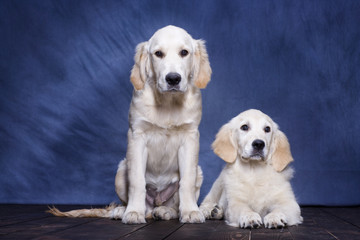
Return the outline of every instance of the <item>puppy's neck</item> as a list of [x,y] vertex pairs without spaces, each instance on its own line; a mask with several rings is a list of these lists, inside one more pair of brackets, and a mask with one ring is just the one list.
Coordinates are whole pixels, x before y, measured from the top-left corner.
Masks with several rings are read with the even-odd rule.
[[162,93],[156,90],[155,92],[154,90],[154,97],[157,109],[158,108],[181,108],[185,102],[186,95],[189,93],[185,92],[166,92]]
[[247,161],[246,162],[241,159],[241,156],[238,156],[238,159],[236,161],[239,165],[242,168],[246,170],[251,171],[257,170],[264,169],[268,167],[268,164],[264,161],[251,160]]
[[148,123],[151,125],[155,125],[161,128],[178,128],[179,126],[188,125],[185,129],[193,128],[197,128],[201,119],[201,95],[200,90],[194,87],[190,87],[185,93],[162,93],[155,91],[150,85],[146,85],[143,90],[134,92],[130,108],[129,118],[132,125],[141,123],[144,128],[149,125],[144,123]]

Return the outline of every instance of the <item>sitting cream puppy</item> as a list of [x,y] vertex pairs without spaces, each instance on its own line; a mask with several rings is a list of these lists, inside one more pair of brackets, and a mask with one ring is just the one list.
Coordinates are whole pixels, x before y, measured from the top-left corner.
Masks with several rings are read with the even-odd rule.
[[212,146],[215,153],[221,158],[228,163],[223,170],[213,185],[209,193],[201,204],[200,209],[207,219],[221,219],[224,215],[227,225],[245,228],[258,228],[263,222],[266,228],[274,228],[295,225],[302,223],[302,218],[300,214],[300,208],[296,201],[289,181],[293,174],[293,170],[286,166],[293,160],[287,138],[278,128],[277,124],[268,116],[257,110],[248,110],[238,115],[220,129]]

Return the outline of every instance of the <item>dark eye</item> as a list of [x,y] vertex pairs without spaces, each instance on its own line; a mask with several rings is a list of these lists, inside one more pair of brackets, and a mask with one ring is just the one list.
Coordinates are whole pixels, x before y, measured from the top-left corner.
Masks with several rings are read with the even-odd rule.
[[181,56],[184,57],[188,55],[188,51],[186,50],[181,50],[180,53]]
[[160,51],[156,51],[155,54],[157,57],[162,58],[163,57],[163,53]]
[[248,131],[249,128],[248,125],[244,124],[246,125],[243,125],[239,128],[244,131]]
[[272,129],[268,126],[264,128],[264,131],[267,133],[269,133],[271,130]]

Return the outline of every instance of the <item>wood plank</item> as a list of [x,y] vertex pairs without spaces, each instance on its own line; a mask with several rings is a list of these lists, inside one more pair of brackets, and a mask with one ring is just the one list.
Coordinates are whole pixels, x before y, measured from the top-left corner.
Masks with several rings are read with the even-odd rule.
[[60,231],[55,232],[47,234],[43,234],[41,237],[33,239],[55,239],[55,237],[58,239],[74,239],[81,240],[104,239],[119,239],[140,229],[152,223],[152,220],[145,224],[127,225],[118,220],[105,219],[103,218],[101,219],[97,218],[97,220],[93,221],[80,225]]
[[251,229],[250,239],[265,240],[277,239],[288,240],[293,239],[293,238],[287,227],[279,229],[272,229],[264,228],[263,226],[257,229]]
[[0,227],[12,224],[16,224],[22,222],[29,221],[37,219],[40,219],[48,216],[45,212],[46,209],[44,205],[27,205],[8,204],[4,205],[0,205]]
[[54,233],[81,225],[85,224],[90,222],[100,220],[93,218],[74,218],[52,217],[49,217],[41,219],[15,224],[10,225],[0,228],[0,239],[31,239],[49,234]]
[[360,229],[352,224],[349,223],[341,219],[321,210],[322,209],[316,208],[317,217],[316,220],[320,226],[326,229],[330,233],[339,239],[349,239],[350,236],[352,240],[357,239],[359,239],[360,240]]
[[301,211],[302,211],[302,215],[304,219],[303,223],[297,226],[295,226],[289,227],[289,231],[294,239],[302,239],[306,240],[307,239],[311,240],[315,239],[320,240],[337,239],[334,236],[325,229],[323,227],[319,226],[315,218],[317,214],[314,211],[315,208],[302,208]]
[[320,240],[331,240],[338,239],[330,233],[325,229],[317,227],[311,227],[300,226],[296,227],[291,227],[295,229],[289,229],[291,235],[293,239],[298,240],[315,240],[313,239]]
[[[45,212],[49,209],[47,205],[30,205],[10,204],[0,205],[0,227],[6,226],[8,225],[21,223],[40,219],[48,217],[53,215]],[[61,205],[60,209],[63,211],[67,211],[75,209],[86,208],[91,208],[91,206],[75,205]],[[1,227],[0,232],[1,234]]]
[[[36,239],[73,238],[96,239],[104,237],[104,234],[93,234],[93,229],[102,229],[110,228],[111,234],[107,237],[115,239],[124,235],[128,235],[136,230],[141,229],[142,225],[126,225],[118,221],[106,219],[94,218],[68,218],[56,217],[44,212],[47,208],[46,206],[10,205],[6,206],[0,205],[1,209],[6,209],[7,226],[0,227],[0,237],[6,239]],[[89,206],[73,206],[60,206],[61,211],[65,211],[82,208],[92,208]],[[95,221],[103,221],[95,224],[86,224]],[[38,215],[43,219],[37,219],[33,217]],[[160,224],[157,228],[160,229],[165,227]],[[164,237],[172,232],[164,232]],[[122,226],[119,232],[118,226]],[[152,219],[149,223],[153,223]],[[24,211],[28,214],[23,214]],[[138,235],[145,235],[143,233]],[[133,235],[136,237],[137,234]]]
[[35,222],[39,220],[48,218],[51,215],[45,212],[48,208],[44,205],[32,205],[10,204],[2,204],[0,207],[1,216],[0,217],[0,236],[8,235],[14,232],[18,232],[22,230],[21,228],[28,225],[27,223]]
[[17,215],[10,217],[10,216],[5,219],[1,219],[0,222],[0,233],[1,231],[1,227],[7,226],[10,225],[18,224],[23,222],[27,222],[44,218],[49,217],[44,213],[27,213],[29,214]]
[[[300,225],[281,229],[267,229],[263,228],[255,229],[243,229],[227,226],[223,220],[209,220],[204,224],[182,224],[178,220],[164,221],[156,221],[150,220],[147,224],[135,225],[126,225],[114,220],[97,218],[69,218],[55,217],[45,212],[47,205],[0,205],[0,239],[85,239],[89,240],[94,239],[201,239],[315,239],[360,239],[360,231],[359,224],[360,208],[350,208],[344,207],[340,208],[306,207],[302,208],[302,214],[304,218],[304,223]],[[82,208],[92,208],[89,206],[60,206],[59,208],[63,211]]]
[[205,224],[185,224],[175,232],[165,239],[217,239],[215,240],[222,239],[249,239],[250,233],[250,229],[242,229],[226,225],[225,221],[219,220],[207,220]]
[[294,239],[359,239],[360,233],[358,228],[346,222],[323,211],[318,208],[302,208],[302,214],[304,218],[304,223],[294,228],[289,228],[290,231]]
[[[40,213],[38,212],[45,213],[47,209],[48,211],[48,206],[54,206],[50,204],[49,205],[39,204],[0,204],[0,219],[6,218],[8,216],[12,216],[27,213]],[[100,207],[104,207],[104,205],[97,205],[93,206],[89,205],[56,205],[60,210],[65,211],[66,211],[83,208]]]
[[168,221],[154,221],[150,224],[138,230],[123,237],[123,239],[140,239],[138,240],[147,239],[163,239],[175,232],[185,224],[179,222],[179,220],[170,220]]
[[320,208],[321,210],[326,212],[339,218],[343,220],[360,228],[360,207],[340,207],[342,208],[336,207],[338,208],[331,207],[327,207],[325,208]]

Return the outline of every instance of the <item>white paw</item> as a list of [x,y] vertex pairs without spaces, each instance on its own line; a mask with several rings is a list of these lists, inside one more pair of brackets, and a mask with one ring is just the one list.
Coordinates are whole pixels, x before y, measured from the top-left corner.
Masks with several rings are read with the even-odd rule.
[[247,212],[247,213],[240,215],[239,222],[239,227],[244,228],[258,228],[262,224],[262,220],[259,214],[255,212]]
[[184,211],[181,213],[180,222],[185,223],[203,223],[205,222],[205,218],[203,214],[198,210],[196,211]]
[[141,214],[135,211],[131,211],[129,212],[125,212],[125,213],[122,219],[122,222],[126,224],[137,224],[146,223],[144,214]]
[[222,208],[217,205],[215,205],[211,212],[211,219],[222,219],[224,215],[224,213],[223,208]]
[[205,204],[201,204],[201,207],[200,205],[199,209],[203,215],[205,219],[210,219],[212,208],[213,208],[212,205]]
[[204,206],[206,205],[201,205],[200,208],[199,208],[203,215],[204,215],[205,219],[222,219],[224,213],[222,208],[217,205],[210,205]]
[[279,212],[275,213],[270,213],[264,217],[264,224],[266,228],[279,228],[283,227],[287,224],[287,220],[285,215],[283,213]]
[[157,220],[168,220],[173,219],[178,217],[178,215],[175,209],[164,206],[160,206],[155,208],[152,213],[152,217]]
[[119,206],[121,207],[116,207],[112,210],[111,211],[111,218],[114,219],[122,219],[123,216],[126,208],[123,206]]

